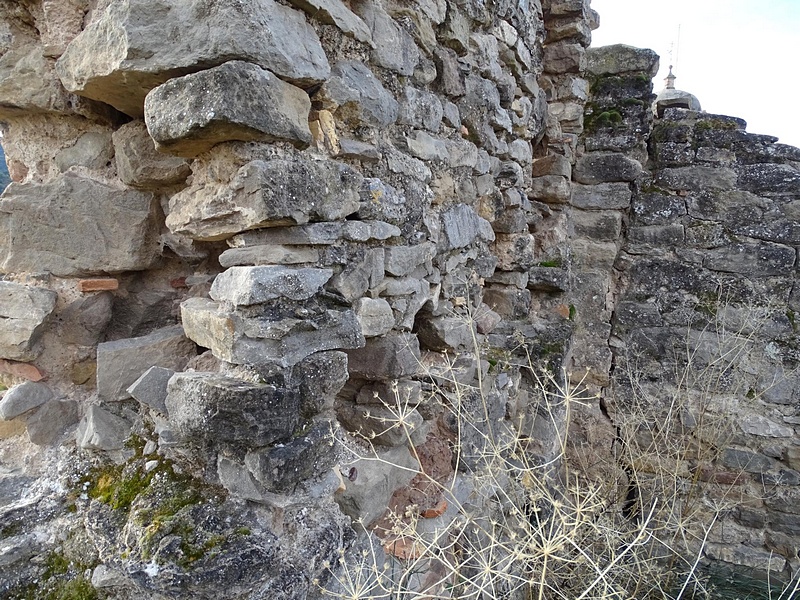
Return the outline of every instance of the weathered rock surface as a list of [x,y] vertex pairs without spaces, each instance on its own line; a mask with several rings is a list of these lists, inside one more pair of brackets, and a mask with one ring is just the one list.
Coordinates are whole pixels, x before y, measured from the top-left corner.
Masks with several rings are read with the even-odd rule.
[[654,78],[659,68],[659,56],[652,50],[633,47],[622,44],[617,44],[598,48],[588,48],[586,55],[586,72],[592,75],[598,76],[617,75],[631,73],[645,73]]
[[223,239],[243,231],[268,226],[302,224],[312,221],[337,221],[357,211],[359,206],[359,190],[362,178],[355,170],[341,163],[330,161],[311,161],[299,159],[291,160],[252,161],[240,168],[229,183],[212,182],[195,184],[173,196],[170,200],[166,224],[174,232],[202,241]]
[[57,276],[64,277],[146,269],[153,266],[158,257],[157,205],[153,194],[115,187],[82,177],[66,174],[50,182],[15,184],[9,187],[0,200],[0,269],[4,272],[37,272],[48,271]]
[[294,438],[290,442],[271,448],[252,451],[245,456],[245,465],[255,478],[267,491],[275,493],[290,493],[300,484],[324,473],[333,467],[335,459],[333,430],[331,423],[321,423],[314,426],[307,434]]
[[308,124],[308,117],[311,106],[308,96],[303,90],[281,80],[268,71],[256,65],[240,61],[231,61],[214,68],[170,80],[149,92],[145,101],[145,121],[149,132],[160,151],[180,156],[193,157],[221,142],[234,140],[247,141],[287,141],[301,148],[308,146],[312,139]]
[[10,420],[20,416],[29,411],[40,406],[50,400],[53,396],[53,392],[46,384],[28,381],[10,388],[0,400],[0,419],[5,420]]
[[367,458],[343,466],[343,471],[348,472],[352,469],[355,476],[347,480],[345,490],[337,494],[335,498],[343,512],[355,520],[359,519],[368,525],[380,517],[386,509],[389,499],[394,491],[407,483],[413,478],[414,470],[418,468],[418,464],[407,447],[394,447],[381,452],[377,455],[383,460],[377,461]]
[[317,294],[321,288],[331,277],[333,273],[331,269],[309,268],[289,268],[277,266],[264,266],[260,267],[233,267],[217,276],[210,290],[210,297],[219,302],[226,302],[236,306],[245,306],[264,303],[268,301],[283,298],[297,301],[306,300]]
[[254,384],[212,373],[191,373],[178,373],[170,380],[166,402],[170,422],[177,433],[187,439],[203,439],[218,443],[227,443],[256,448],[287,440],[299,424],[299,396],[281,385],[265,384]]
[[326,350],[358,348],[365,343],[354,311],[329,309],[319,306],[312,310],[300,309],[304,318],[295,317],[295,308],[276,316],[270,315],[268,310],[263,316],[246,317],[233,312],[228,312],[215,302],[201,298],[193,298],[181,304],[182,323],[187,336],[198,344],[211,350],[217,358],[236,364],[278,364],[284,366],[294,365],[310,354]]
[[304,10],[312,17],[323,22],[333,24],[346,34],[362,42],[374,47],[374,43],[369,28],[361,19],[349,10],[341,0],[289,0],[292,4]]
[[126,389],[127,393],[139,402],[147,406],[156,410],[165,416],[167,412],[165,401],[167,394],[167,385],[171,377],[175,374],[174,370],[157,366],[153,366],[147,370],[132,384]]
[[40,407],[27,418],[25,424],[29,440],[35,445],[44,446],[50,446],[56,444],[72,425],[79,421],[78,403],[73,400],[66,400],[52,399]]
[[82,448],[86,448],[109,451],[122,449],[125,441],[130,435],[131,425],[128,421],[97,405],[91,405],[80,423],[76,435],[77,443]]
[[360,62],[344,61],[334,65],[330,77],[323,87],[320,93],[336,110],[336,116],[344,121],[353,125],[363,124],[379,128],[386,127],[397,120],[399,112],[399,104],[367,67]]
[[188,161],[182,158],[160,153],[156,150],[154,141],[150,136],[143,121],[134,121],[124,125],[113,133],[113,140],[117,171],[121,180],[132,187],[143,189],[157,189],[161,187],[184,182],[190,173],[190,167]]
[[188,360],[197,353],[194,343],[186,337],[181,326],[174,326],[161,329],[145,336],[102,343],[97,346],[97,387],[100,398],[110,401],[121,400],[130,397],[128,389],[150,367],[157,366],[178,371],[185,367]]
[[32,361],[38,354],[37,344],[44,325],[55,308],[57,297],[56,293],[46,289],[0,280],[0,356],[11,360]]
[[326,56],[314,31],[301,14],[272,0],[257,0],[244,4],[231,0],[217,2],[210,6],[199,0],[125,0],[111,3],[72,41],[55,66],[64,87],[83,96],[104,102],[131,116],[142,117],[145,96],[148,92],[171,78],[214,66],[233,59],[248,61],[271,71],[283,79],[306,86],[325,81],[330,71]]

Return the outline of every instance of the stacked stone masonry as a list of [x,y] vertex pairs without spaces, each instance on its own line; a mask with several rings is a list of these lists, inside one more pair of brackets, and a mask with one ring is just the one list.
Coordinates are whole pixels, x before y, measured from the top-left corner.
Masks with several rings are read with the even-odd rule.
[[[714,499],[729,479],[742,499],[710,534],[707,559],[786,574],[798,570],[800,476],[796,272],[800,233],[800,150],[748,133],[742,120],[672,108],[653,123],[651,79],[659,68],[654,52],[626,47],[589,48],[599,18],[586,0],[288,0],[24,0],[0,0],[0,126],[12,183],[0,197],[0,563],[10,569],[0,594],[12,593],[41,573],[42,557],[68,542],[51,534],[63,526],[83,532],[95,588],[113,598],[313,598],[340,550],[355,544],[354,521],[375,525],[409,482],[422,448],[444,447],[447,475],[467,480],[485,430],[495,422],[535,421],[541,461],[551,460],[560,426],[537,417],[532,381],[517,370],[494,370],[492,356],[528,356],[585,383],[597,397],[575,410],[570,428],[571,453],[590,451],[617,465],[618,421],[630,409],[631,369],[644,376],[643,388],[657,397],[682,384],[671,377],[682,364],[674,350],[688,338],[707,365],[731,344],[748,360],[698,404],[685,405],[686,437],[706,413],[729,428],[708,459],[686,457],[681,467]],[[146,527],[159,499],[143,494],[120,514],[79,488],[100,465],[118,465],[124,481],[138,464],[155,487],[190,481],[196,503],[184,506],[196,547],[220,544],[187,568],[180,534]],[[445,443],[463,426],[445,408],[456,403],[452,381],[483,386],[486,407],[470,416],[475,433],[456,458]],[[372,438],[381,462],[359,459],[345,450],[358,435]],[[399,398],[414,434],[385,426]]]

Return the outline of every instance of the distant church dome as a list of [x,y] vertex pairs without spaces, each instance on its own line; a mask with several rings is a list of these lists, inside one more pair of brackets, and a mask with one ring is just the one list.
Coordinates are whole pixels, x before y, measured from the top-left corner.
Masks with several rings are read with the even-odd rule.
[[676,77],[672,72],[672,67],[670,64],[668,76],[665,79],[665,89],[659,93],[653,105],[654,111],[658,117],[662,117],[666,108],[682,108],[697,111],[702,111],[699,100],[692,94],[675,88],[674,84]]

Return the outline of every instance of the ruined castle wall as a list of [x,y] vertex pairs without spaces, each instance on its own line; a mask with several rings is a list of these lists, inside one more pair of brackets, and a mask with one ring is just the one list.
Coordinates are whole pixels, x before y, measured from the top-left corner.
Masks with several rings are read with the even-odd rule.
[[[561,203],[567,197],[586,85],[579,74],[596,16],[585,1],[524,2],[327,0],[241,1],[2,1],[3,50],[0,59],[0,119],[12,183],[0,199],[0,354],[5,394],[2,400],[2,460],[8,465],[10,546],[21,560],[6,587],[28,581],[51,546],[26,525],[39,519],[41,532],[56,526],[40,509],[53,495],[27,485],[36,478],[55,478],[90,542],[86,549],[100,588],[167,594],[173,585],[201,597],[279,597],[317,593],[312,583],[352,540],[349,518],[376,522],[421,455],[441,453],[444,472],[469,469],[469,452],[456,461],[445,441],[459,425],[441,416],[450,401],[447,380],[484,383],[490,401],[474,422],[513,419],[524,413],[519,374],[493,373],[475,350],[513,348],[511,333],[522,328],[532,344],[542,334],[560,357],[571,329],[568,312],[551,310],[547,319],[530,320],[537,295],[555,307],[566,282],[562,207],[549,205],[553,186]],[[192,506],[192,540],[146,523],[158,509],[155,487],[187,484],[186,476],[212,487],[196,491],[218,511]],[[134,504],[93,501],[100,466],[120,464],[112,480],[150,482]],[[387,466],[377,468],[338,448],[347,431],[372,438]],[[385,426],[397,393],[415,433],[411,440]],[[224,539],[219,557],[185,573],[187,548],[205,548]],[[559,257],[557,273],[529,277],[530,269]]]
[[[5,392],[0,407],[4,541],[15,571],[7,587],[31,580],[48,551],[69,544],[53,532],[79,530],[98,586],[123,597],[185,593],[198,597],[302,598],[319,592],[314,582],[354,539],[352,523],[380,524],[386,507],[413,503],[441,520],[441,495],[407,486],[419,460],[443,477],[467,478],[494,423],[530,426],[531,448],[545,463],[557,455],[568,412],[538,404],[537,383],[521,369],[495,366],[529,359],[588,387],[592,400],[574,408],[570,451],[592,477],[609,476],[611,489],[634,489],[645,499],[647,483],[626,480],[624,415],[632,412],[631,372],[664,394],[679,363],[667,350],[690,338],[708,364],[724,346],[708,342],[731,330],[748,350],[743,375],[721,382],[698,411],[694,397],[682,409],[683,435],[715,451],[709,462],[685,455],[676,464],[701,486],[732,478],[729,488],[754,501],[721,512],[727,528],[713,534],[707,555],[731,563],[784,570],[787,560],[765,558],[768,548],[788,548],[798,533],[792,498],[797,489],[794,307],[796,151],[746,132],[738,120],[671,111],[653,126],[649,105],[657,58],[650,50],[587,48],[598,19],[586,0],[413,0],[180,1],[176,0],[0,0],[0,120],[12,184],[0,198],[0,371]],[[92,496],[110,463],[115,479],[143,484],[135,500],[98,502]],[[694,425],[706,411],[737,415],[724,440],[704,440]],[[166,497],[188,498],[178,511],[193,527],[149,527]],[[379,462],[358,459],[358,435],[375,442]],[[469,427],[475,430],[456,457],[449,441]],[[413,436],[391,426],[400,411]],[[457,389],[480,386],[481,393],[464,399]]]

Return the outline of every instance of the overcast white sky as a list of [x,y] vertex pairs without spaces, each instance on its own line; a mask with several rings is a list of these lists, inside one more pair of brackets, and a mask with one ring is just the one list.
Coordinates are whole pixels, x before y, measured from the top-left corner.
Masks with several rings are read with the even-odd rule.
[[593,46],[621,43],[655,50],[661,57],[661,70],[655,80],[654,92],[660,91],[669,66],[671,49],[677,88],[693,93],[707,112],[740,117],[748,122],[747,132],[778,136],[781,142],[800,147],[800,0],[592,0],[592,6],[600,15],[600,28],[593,32]]

